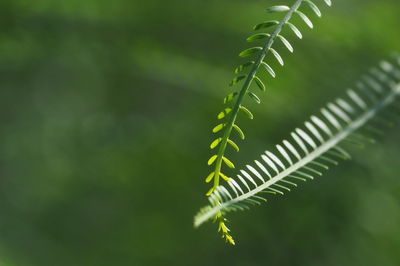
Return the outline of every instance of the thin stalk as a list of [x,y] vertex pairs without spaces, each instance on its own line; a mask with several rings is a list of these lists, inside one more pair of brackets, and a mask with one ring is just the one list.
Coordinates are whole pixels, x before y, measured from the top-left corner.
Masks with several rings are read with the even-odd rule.
[[246,95],[259,68],[264,59],[269,52],[275,40],[292,16],[295,11],[299,8],[303,0],[297,0],[290,9],[285,16],[276,27],[273,33],[264,46],[251,70],[248,75],[240,92],[233,108],[230,114],[226,128],[224,132],[217,156],[215,169],[214,172],[214,184],[212,188],[207,195],[209,196],[219,185],[219,180],[223,158],[226,149],[227,143],[232,131],[233,125],[234,125],[242,102],[245,95]]

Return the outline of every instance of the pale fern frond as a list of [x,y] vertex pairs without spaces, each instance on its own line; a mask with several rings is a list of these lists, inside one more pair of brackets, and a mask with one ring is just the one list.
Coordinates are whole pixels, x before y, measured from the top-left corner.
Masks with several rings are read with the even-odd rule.
[[221,213],[225,216],[228,212],[247,209],[252,205],[258,205],[266,201],[270,195],[278,194],[283,195],[297,186],[297,182],[311,180],[321,175],[332,166],[337,165],[340,159],[346,160],[351,158],[350,154],[340,145],[345,142],[360,145],[374,141],[370,138],[356,132],[363,129],[374,134],[379,134],[382,127],[391,125],[395,122],[400,122],[400,56],[392,62],[382,61],[378,68],[373,68],[361,81],[357,83],[355,88],[347,90],[346,96],[334,100],[321,109],[320,114],[316,116],[311,116],[309,120],[304,123],[304,127],[296,129],[290,134],[291,138],[277,145],[275,153],[267,151],[251,164],[247,165],[244,169],[239,171],[236,178],[229,179],[227,186],[221,185],[209,196],[210,205],[205,207],[195,216],[194,223],[197,227]]

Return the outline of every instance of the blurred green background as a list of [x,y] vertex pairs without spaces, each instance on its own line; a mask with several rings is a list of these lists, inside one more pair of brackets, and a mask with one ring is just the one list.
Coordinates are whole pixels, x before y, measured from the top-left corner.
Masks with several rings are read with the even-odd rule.
[[[302,186],[283,198],[273,198],[268,205],[230,215],[230,226],[237,241],[237,247],[227,246],[216,233],[216,226],[210,223],[194,231],[192,223],[193,216],[206,202],[204,194],[209,188],[203,181],[209,171],[206,162],[210,154],[208,146],[212,138],[211,129],[216,122],[216,113],[220,110],[236,65],[242,62],[236,55],[248,46],[244,40],[250,33],[253,25],[269,18],[263,9],[274,4],[289,4],[293,1],[263,0],[148,0],[144,1],[66,0],[1,0],[0,5],[0,106],[1,110],[0,189],[0,266],[62,266],[223,265],[246,266],[271,265],[400,266],[400,231],[399,130],[390,130],[377,144],[356,152],[354,161],[343,163],[320,179]],[[230,156],[239,166],[254,160],[260,153],[284,138],[327,101],[341,94],[372,66],[395,50],[400,50],[399,0],[337,0],[331,9],[326,8],[322,0],[315,0],[323,12],[323,19],[318,19],[307,9],[303,10],[313,18],[315,30],[311,31],[298,19],[294,20],[305,35],[301,42],[286,30],[286,35],[296,48],[293,56],[277,45],[287,63],[283,69],[270,59],[279,76],[274,81],[265,76],[269,89],[260,106],[248,104],[256,116],[254,122],[241,118],[239,122],[248,135],[240,153]]]

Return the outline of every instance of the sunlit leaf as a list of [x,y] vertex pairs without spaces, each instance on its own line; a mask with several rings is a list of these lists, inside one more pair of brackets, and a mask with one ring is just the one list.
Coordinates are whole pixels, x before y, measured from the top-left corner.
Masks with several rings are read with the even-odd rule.
[[241,139],[245,139],[245,136],[243,132],[240,128],[240,127],[235,124],[234,123],[233,128],[239,135]]
[[220,172],[220,177],[226,181],[229,182],[230,180],[230,178],[224,174]]
[[211,157],[210,158],[208,161],[208,165],[212,165],[215,161],[217,159],[217,155],[214,155]]
[[228,159],[227,158],[223,156],[222,159],[226,165],[230,168],[235,168],[234,164]]
[[237,152],[239,152],[239,148],[237,144],[232,141],[233,140],[228,139],[227,142],[227,143],[233,147]]
[[218,119],[222,119],[233,110],[230,108],[225,108],[224,111],[220,112],[217,117]]
[[302,40],[302,36],[303,37],[301,33],[296,26],[295,27],[292,23],[288,22],[286,23],[300,40],[301,38]]
[[215,172],[211,172],[213,173],[210,173],[207,177],[205,181],[207,183],[211,182],[211,181],[213,178],[215,174]]
[[261,64],[274,79],[276,76],[275,72],[274,71],[267,63],[263,62]]
[[280,64],[283,66],[284,64],[284,62],[281,56],[280,55],[275,49],[271,48],[270,49],[270,50],[279,63]]
[[313,24],[309,18],[303,13],[302,12],[297,10],[296,12],[301,18],[311,29],[313,28]]
[[211,143],[210,148],[213,149],[217,147],[220,143],[222,140],[222,138],[218,138],[216,139]]
[[214,133],[216,133],[222,130],[225,126],[225,124],[220,124],[216,126],[215,126],[212,131]]
[[267,13],[285,12],[290,10],[291,9],[287,6],[281,5],[279,6],[273,6],[267,9],[266,10]]
[[292,46],[288,40],[284,37],[280,35],[278,35],[278,37],[289,51],[293,53],[294,50]]
[[254,117],[252,113],[245,107],[241,105],[240,108],[240,110],[244,112],[250,119],[253,119]]
[[308,5],[318,17],[321,17],[322,16],[321,12],[317,6],[310,0],[304,0],[304,3],[305,1]]

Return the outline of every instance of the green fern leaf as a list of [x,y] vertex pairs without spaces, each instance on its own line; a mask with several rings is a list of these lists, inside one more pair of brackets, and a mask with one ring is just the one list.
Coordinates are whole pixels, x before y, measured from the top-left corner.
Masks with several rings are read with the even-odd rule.
[[255,94],[251,92],[248,92],[249,97],[254,100],[257,104],[260,104],[261,102],[260,98]]
[[261,47],[253,47],[248,49],[247,49],[243,51],[238,55],[241,57],[247,57],[254,54],[255,53],[263,50],[263,48]]
[[312,29],[314,27],[312,22],[311,21],[305,14],[298,10],[296,12],[300,17],[307,25],[308,26]]
[[317,16],[320,17],[322,16],[320,9],[311,1],[309,0],[304,0],[304,2],[308,4],[308,5]]
[[274,6],[269,8],[265,11],[268,13],[284,12],[288,11],[291,9],[287,6]]
[[280,55],[275,49],[271,48],[270,49],[271,53],[272,53],[279,63],[279,64],[283,66],[284,64],[284,62],[281,56]]
[[274,79],[276,76],[275,72],[274,71],[267,63],[263,62],[261,64]]
[[260,23],[254,26],[253,30],[258,30],[262,29],[267,28],[278,25],[280,23],[277,21],[267,21]]
[[278,35],[278,37],[289,51],[292,53],[294,52],[293,46],[290,43],[287,39],[280,35]]
[[302,34],[298,28],[296,26],[289,22],[286,23],[295,34],[299,39],[302,39],[303,38]]
[[259,34],[255,34],[251,36],[246,39],[247,42],[252,42],[263,39],[270,37],[271,37],[271,35],[267,33],[257,33]]
[[264,92],[266,91],[266,87],[265,85],[259,77],[255,76],[254,79],[257,85],[260,89],[260,90]]

